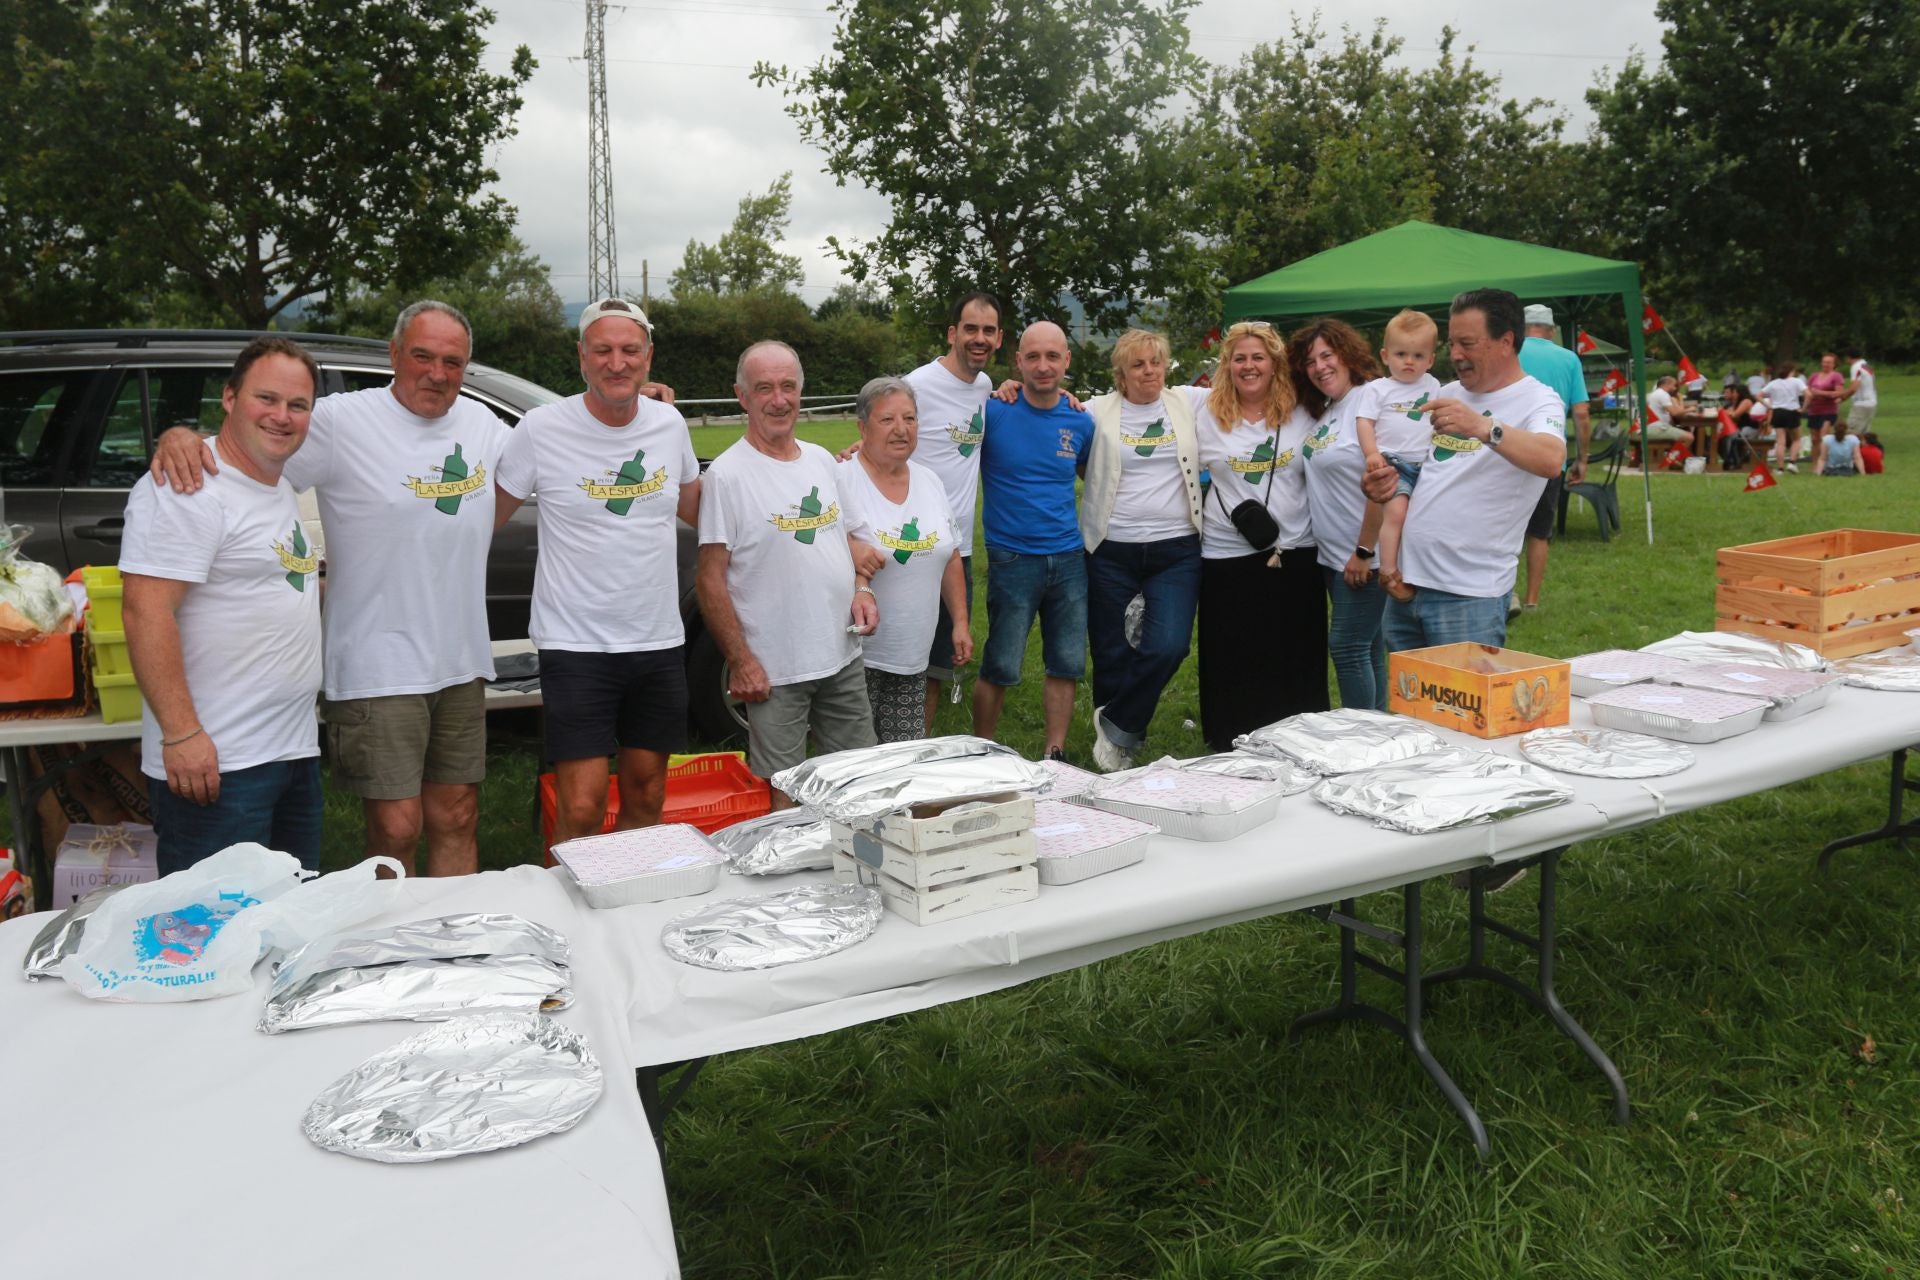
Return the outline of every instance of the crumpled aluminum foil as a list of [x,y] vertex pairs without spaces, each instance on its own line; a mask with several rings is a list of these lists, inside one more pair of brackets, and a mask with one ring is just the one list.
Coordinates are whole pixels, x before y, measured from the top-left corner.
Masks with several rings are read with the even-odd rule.
[[554,1012],[571,1006],[569,943],[556,931],[515,915],[468,913],[334,935],[295,950],[277,967],[258,1029],[269,1034],[314,1027],[389,1020],[438,1021],[466,1014],[501,1012]]
[[1051,774],[1007,747],[978,737],[957,735],[850,750],[818,756],[774,775],[771,783],[802,806],[816,809],[847,825],[862,826],[885,814],[917,804],[957,800],[1006,792],[1037,790],[1050,781]]
[[811,810],[796,808],[776,812],[729,826],[708,836],[709,841],[724,854],[728,868],[741,875],[769,875],[811,870],[831,870],[835,842],[829,821]]
[[1233,743],[1237,751],[1288,758],[1319,775],[1336,775],[1390,764],[1441,750],[1445,744],[1438,736],[1410,719],[1379,711],[1345,708],[1326,712],[1301,713],[1241,736]]
[[1744,662],[1807,671],[1824,671],[1828,664],[1812,648],[1789,642],[1780,642],[1736,632],[1705,632],[1683,631],[1675,636],[1643,646],[1640,650],[1683,660],[1715,662]]
[[878,928],[884,905],[879,890],[861,884],[812,884],[776,893],[737,898],[695,908],[672,919],[662,931],[662,945],[671,957],[693,966],[732,972],[770,968],[824,957],[862,942]]
[[1662,776],[1676,773],[1694,765],[1693,750],[1683,743],[1631,732],[1609,729],[1562,728],[1534,730],[1519,739],[1519,750],[1529,760],[1548,769],[1577,775],[1626,779]]
[[1252,780],[1279,783],[1283,795],[1293,795],[1308,790],[1319,781],[1319,776],[1289,759],[1238,750],[1183,760],[1162,761],[1182,770],[1218,774]]
[[324,1150],[387,1163],[422,1162],[500,1149],[572,1128],[603,1093],[602,1069],[580,1033],[538,1014],[490,1014],[455,1019],[420,1032],[371,1057],[322,1091],[305,1112],[302,1131]]
[[40,930],[29,947],[23,962],[23,975],[29,981],[60,976],[60,965],[67,956],[75,954],[80,946],[87,920],[103,901],[126,886],[112,883],[89,891]]
[[1323,780],[1312,792],[1314,798],[1336,812],[1371,818],[1375,826],[1412,833],[1427,833],[1465,825],[1495,821],[1571,801],[1574,790],[1533,765],[1490,752],[1454,747],[1405,761]]
[[1847,685],[1883,691],[1904,692],[1920,692],[1920,653],[1909,647],[1895,647],[1879,651],[1835,660],[1830,668],[1842,676]]

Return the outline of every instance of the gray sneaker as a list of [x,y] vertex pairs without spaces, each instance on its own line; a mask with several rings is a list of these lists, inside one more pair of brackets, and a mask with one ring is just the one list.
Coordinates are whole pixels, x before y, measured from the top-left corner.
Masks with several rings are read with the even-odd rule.
[[1094,716],[1095,741],[1093,748],[1094,763],[1102,772],[1111,773],[1131,768],[1133,761],[1131,754],[1112,740],[1104,728],[1103,708],[1096,708]]

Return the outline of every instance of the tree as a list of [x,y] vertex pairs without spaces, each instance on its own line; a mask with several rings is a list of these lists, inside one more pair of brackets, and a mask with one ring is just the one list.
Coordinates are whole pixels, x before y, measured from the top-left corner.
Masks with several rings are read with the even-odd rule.
[[764,195],[743,197],[731,228],[712,246],[689,240],[682,266],[669,280],[676,297],[691,293],[740,294],[762,291],[786,292],[804,279],[799,257],[778,252],[774,244],[783,238],[790,221],[792,175],[790,170],[773,183]]
[[834,53],[800,74],[761,63],[753,73],[757,84],[780,86],[803,137],[823,148],[835,179],[865,183],[891,201],[891,224],[876,241],[826,243],[856,282],[876,280],[932,323],[959,293],[982,287],[999,295],[1013,317],[1062,317],[1061,294],[1077,296],[1099,325],[1118,323],[1179,275],[1186,207],[1165,118],[1170,97],[1198,72],[1183,19],[1195,0],[838,0]]
[[1790,359],[1810,328],[1833,340],[1877,336],[1876,318],[1898,314],[1920,265],[1920,243],[1911,232],[1911,212],[1920,202],[1920,138],[1913,85],[1920,82],[1920,7],[1903,0],[1659,0],[1655,12],[1667,24],[1659,66],[1633,60],[1608,84],[1589,91],[1598,140],[1613,161],[1619,239],[1642,245],[1664,314],[1718,317],[1753,340],[1770,339],[1776,360]]
[[111,0],[104,4],[6,0],[14,77],[4,105],[14,117],[0,138],[0,201],[33,215],[37,258],[44,266],[77,274],[139,258],[149,285],[168,271],[244,325],[262,328],[291,304],[356,279],[406,284],[462,270],[494,249],[513,220],[510,205],[483,190],[498,176],[485,162],[488,150],[507,135],[535,60],[522,46],[503,75],[481,67],[491,12],[457,0]]

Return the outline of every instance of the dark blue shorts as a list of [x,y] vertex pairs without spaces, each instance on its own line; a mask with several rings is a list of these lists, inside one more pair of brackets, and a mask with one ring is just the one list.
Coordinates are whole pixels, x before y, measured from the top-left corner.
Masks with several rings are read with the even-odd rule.
[[1084,551],[1074,550],[1050,555],[1032,555],[988,547],[987,605],[989,629],[981,660],[980,678],[1003,688],[1019,685],[1030,632],[1036,613],[1041,621],[1043,660],[1047,676],[1078,681],[1083,678],[1086,663],[1088,582]]

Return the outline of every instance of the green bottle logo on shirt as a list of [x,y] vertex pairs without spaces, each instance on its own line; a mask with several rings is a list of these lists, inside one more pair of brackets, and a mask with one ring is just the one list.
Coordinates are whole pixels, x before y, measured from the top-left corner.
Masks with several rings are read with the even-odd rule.
[[1303,461],[1310,461],[1315,453],[1328,449],[1337,441],[1338,435],[1332,428],[1331,420],[1326,420],[1320,424],[1315,434],[1303,443],[1300,450]]
[[[644,449],[638,449],[631,460],[622,464],[614,479],[617,485],[633,485],[645,480],[645,470],[643,465]],[[631,496],[607,499],[605,506],[609,512],[617,516],[626,516],[630,510],[634,500]]]
[[795,505],[800,515],[795,517],[772,515],[769,520],[776,528],[792,533],[796,540],[805,545],[813,545],[816,531],[836,524],[840,511],[837,501],[823,508],[817,485]]
[[976,410],[967,426],[948,426],[948,434],[955,444],[958,452],[963,457],[969,457],[984,439],[984,408]]
[[[1476,438],[1437,433],[1433,436],[1431,460],[1436,463],[1448,460],[1455,456],[1474,452],[1482,448],[1482,441]],[[1483,417],[1491,419],[1492,415],[1490,411],[1483,411]]]
[[309,554],[309,548],[300,524],[297,519],[292,525],[290,537],[285,543],[276,541],[271,545],[282,567],[287,571],[285,575],[286,581],[297,591],[303,592],[307,576],[318,571],[318,559]]
[[410,476],[403,484],[421,498],[433,500],[436,511],[450,515],[457,515],[463,498],[484,488],[487,482],[484,465],[469,469],[460,444],[456,442],[452,453],[447,456],[437,469],[441,478],[436,481],[417,476]]
[[1152,457],[1159,445],[1167,440],[1163,420],[1156,420],[1139,435],[1131,436],[1122,432],[1121,439],[1124,445],[1134,447],[1137,454],[1143,457]]
[[[462,447],[457,441],[454,450],[443,462],[440,469],[443,479],[455,481],[468,477],[468,467],[462,455]],[[450,496],[437,499],[434,508],[443,514],[456,515],[462,500],[460,496]]]
[[1427,393],[1422,393],[1420,397],[1410,406],[1405,410],[1405,415],[1410,421],[1419,422],[1426,411],[1423,407],[1428,403],[1429,397]]

